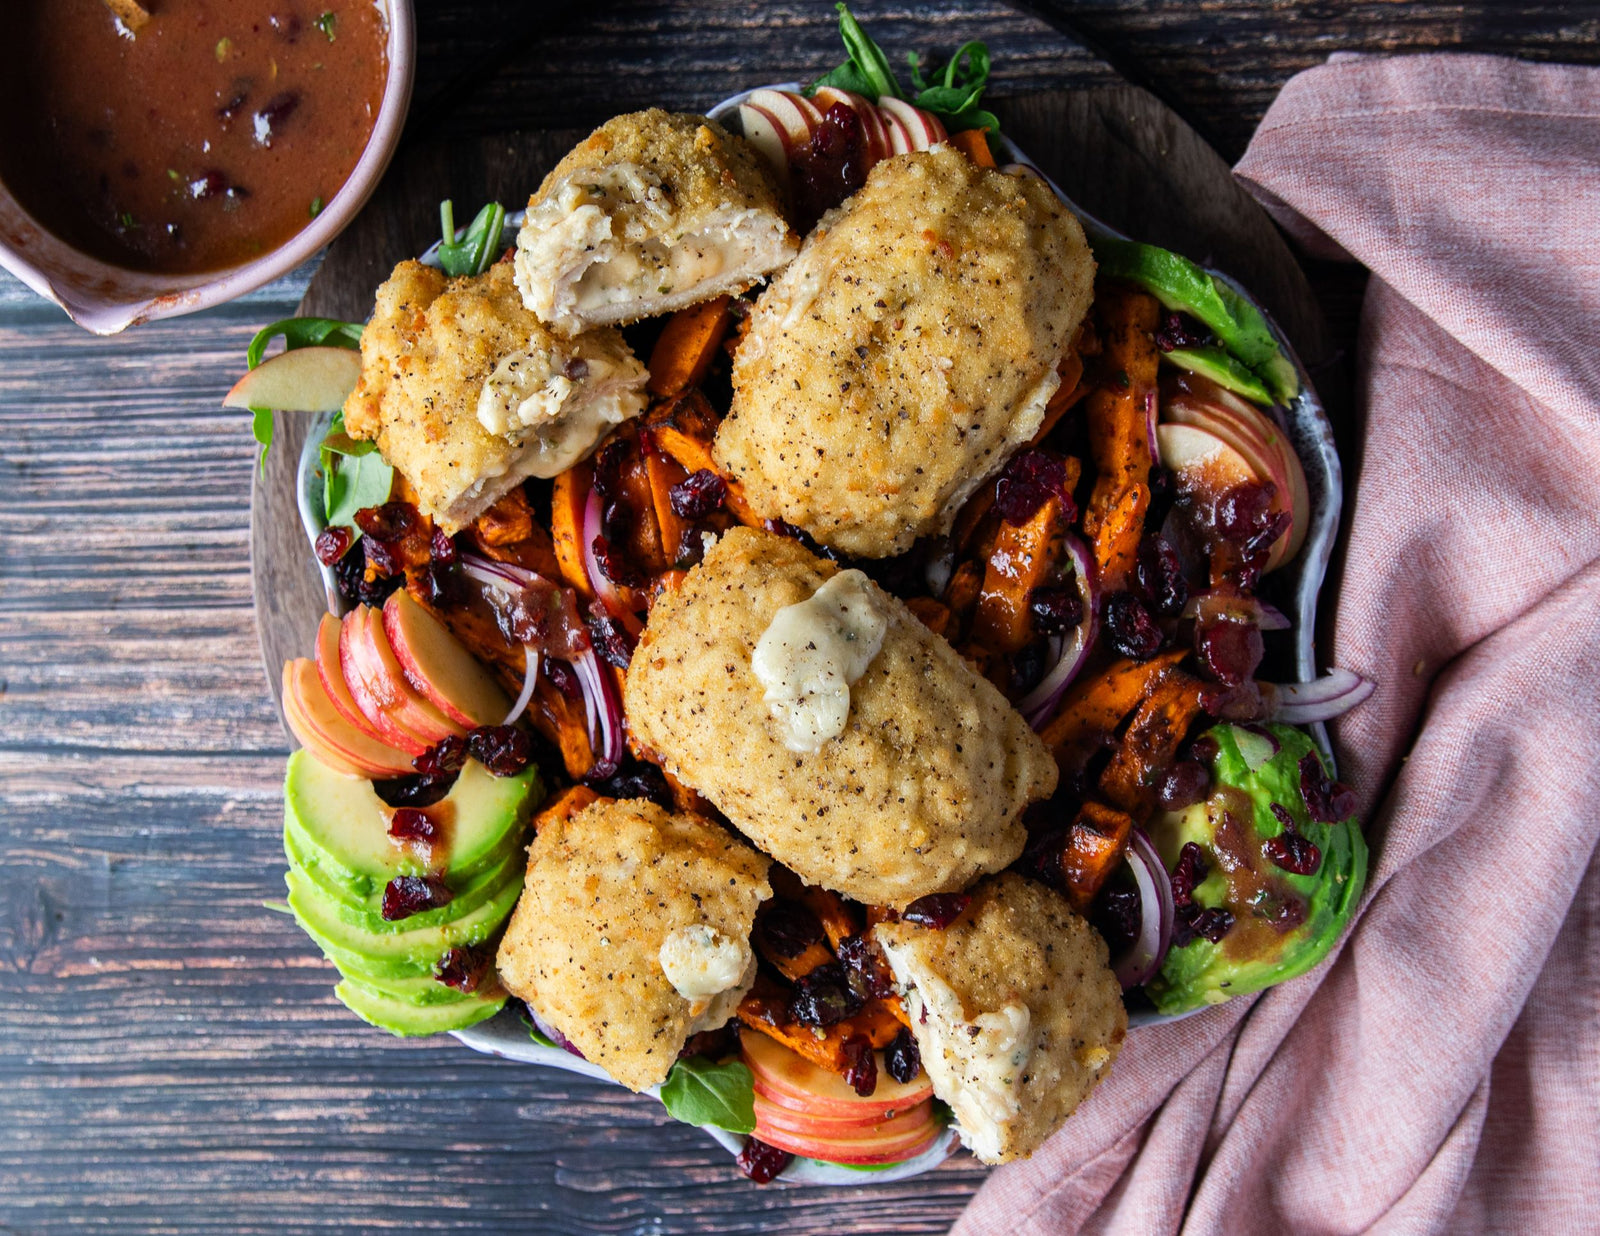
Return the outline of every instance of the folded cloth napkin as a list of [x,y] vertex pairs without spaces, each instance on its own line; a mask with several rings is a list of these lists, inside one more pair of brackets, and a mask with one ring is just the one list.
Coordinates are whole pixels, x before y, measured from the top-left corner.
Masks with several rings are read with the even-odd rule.
[[1288,82],[1235,172],[1301,242],[1320,255],[1343,254],[1371,268],[1356,362],[1362,423],[1359,469],[1329,660],[1377,680],[1378,693],[1335,727],[1340,772],[1360,796],[1374,858],[1363,912],[1336,956],[1304,978],[1177,1023],[1133,1032],[1109,1079],[1034,1159],[995,1172],[954,1229],[955,1233],[1592,1231],[1600,1220],[1600,471],[1600,71],[1469,56],[1339,57]]

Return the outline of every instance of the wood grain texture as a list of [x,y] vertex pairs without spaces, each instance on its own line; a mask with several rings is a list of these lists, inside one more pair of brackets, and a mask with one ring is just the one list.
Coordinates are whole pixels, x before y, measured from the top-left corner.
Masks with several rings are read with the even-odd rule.
[[[562,1233],[943,1232],[984,1174],[966,1158],[911,1183],[861,1191],[756,1189],[735,1178],[722,1151],[649,1101],[585,1081],[477,1056],[449,1042],[401,1043],[360,1025],[332,999],[331,972],[290,921],[261,907],[281,895],[280,778],[287,745],[263,686],[252,600],[247,499],[255,453],[244,418],[218,407],[255,327],[293,311],[305,274],[230,307],[106,340],[87,337],[9,280],[0,286],[0,1233],[419,1231]],[[430,238],[437,197],[470,194],[469,165],[503,170],[508,187],[532,173],[509,142],[483,153],[449,141],[509,126],[585,125],[631,102],[665,98],[702,106],[757,78],[807,71],[836,53],[826,4],[557,4],[525,0],[418,0],[423,39],[413,140],[444,143],[400,195],[414,202],[382,263]],[[1066,0],[1037,7],[1069,16],[1236,155],[1278,83],[1331,50],[1451,46],[1593,60],[1600,45],[1595,4],[1376,2],[1313,5],[1274,0]],[[858,9],[898,47],[949,47],[968,33],[1005,29],[1007,94],[1116,80],[1079,46],[995,3],[862,3]],[[1095,152],[1084,151],[1079,168],[1051,169],[1094,209]],[[370,296],[371,264],[339,277]],[[1346,324],[1360,284],[1340,274]]]

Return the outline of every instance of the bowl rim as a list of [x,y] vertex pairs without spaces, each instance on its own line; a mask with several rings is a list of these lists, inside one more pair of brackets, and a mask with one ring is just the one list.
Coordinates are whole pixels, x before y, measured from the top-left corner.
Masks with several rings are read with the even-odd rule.
[[133,270],[96,258],[62,240],[33,215],[0,182],[0,205],[16,213],[0,243],[0,265],[37,293],[61,307],[75,322],[96,334],[114,334],[139,323],[186,314],[225,303],[285,275],[333,241],[371,197],[398,146],[409,109],[416,66],[416,20],[413,0],[374,0],[387,19],[387,71],[378,113],[368,140],[350,174],[315,219],[281,245],[246,262],[216,270],[174,275]]

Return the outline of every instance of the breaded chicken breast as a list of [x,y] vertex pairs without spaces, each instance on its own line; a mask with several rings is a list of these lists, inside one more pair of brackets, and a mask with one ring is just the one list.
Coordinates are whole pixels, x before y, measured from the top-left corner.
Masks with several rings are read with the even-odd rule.
[[766,878],[769,860],[711,821],[693,814],[672,815],[650,801],[600,799],[569,819],[544,820],[530,849],[524,889],[498,950],[497,965],[502,983],[617,1081],[638,1092],[663,1081],[691,1034],[725,1025],[754,980],[757,965],[749,941],[757,906],[773,894]]
[[[633,738],[716,806],[740,831],[806,881],[868,903],[902,906],[927,893],[956,890],[1018,858],[1025,844],[1022,809],[1055,789],[1057,768],[1046,747],[1000,693],[894,598],[856,572],[844,572],[791,540],[771,533],[736,527],[721,538],[675,590],[657,599],[627,675],[624,706]],[[817,640],[797,639],[790,680],[763,682],[753,661],[768,629],[791,638],[804,631],[775,620],[784,608],[815,601],[824,584],[853,575],[853,587],[831,599],[834,618],[820,617]],[[830,679],[806,645],[873,639],[882,640],[875,654]],[[834,710],[840,689],[848,690],[844,709]]]
[[1121,1048],[1127,1025],[1120,985],[1108,967],[1105,941],[1054,890],[1013,873],[1005,873],[976,885],[970,906],[944,929],[921,927],[902,921],[876,924],[871,936],[886,957],[909,1015],[910,1027],[936,1095],[952,1108],[962,1141],[986,1164],[1029,1157],[1077,1107],[1106,1073]]
[[381,455],[413,484],[422,510],[453,535],[526,477],[552,477],[583,457],[610,428],[644,410],[646,372],[616,330],[601,330],[571,339],[555,337],[521,303],[508,262],[497,263],[480,276],[453,279],[416,261],[404,261],[378,289],[374,313],[361,338],[362,375],[344,406],[346,431],[354,438],[376,442]]
[[799,245],[783,216],[775,186],[754,147],[705,117],[653,109],[612,118],[572,151],[550,173],[530,201],[517,244],[516,275],[526,306],[561,334],[573,334],[596,325],[618,324],[674,311],[723,293],[741,291],[792,259]]
[[1095,266],[1081,227],[1040,178],[979,168],[953,147],[942,146],[877,163],[863,188],[818,224],[795,261],[763,293],[734,359],[732,407],[716,434],[714,458],[742,484],[747,502],[764,517],[780,517],[853,556],[877,557],[903,552],[919,536],[945,533],[965,499],[1039,428],[1046,403],[1060,384],[1057,366],[1091,301]]

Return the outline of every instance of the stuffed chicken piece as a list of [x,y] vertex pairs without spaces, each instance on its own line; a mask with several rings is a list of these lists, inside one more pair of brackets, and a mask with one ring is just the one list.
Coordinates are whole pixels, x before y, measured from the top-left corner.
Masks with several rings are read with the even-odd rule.
[[374,314],[361,336],[362,374],[344,407],[345,429],[354,439],[376,441],[380,454],[412,483],[420,509],[453,535],[527,477],[553,477],[587,454],[608,430],[644,410],[646,372],[617,331],[604,329],[569,339],[556,336],[522,305],[509,263],[498,262],[481,275],[453,279],[417,261],[404,261],[378,289]]
[[907,1010],[910,1027],[936,1095],[951,1107],[962,1140],[982,1162],[994,1164],[1030,1156],[1072,1113],[1110,1069],[1126,1034],[1127,1022],[1120,985],[1108,965],[1105,941],[1055,891],[1012,872],[977,884],[967,909],[942,929],[902,921],[877,923],[871,934],[888,963]]
[[569,818],[543,817],[529,854],[525,885],[495,959],[502,983],[618,1082],[638,1092],[663,1081],[691,1034],[725,1025],[754,981],[757,965],[749,941],[757,906],[773,894],[766,877],[770,861],[713,822],[694,814],[671,814],[649,800],[600,799]]
[[551,171],[530,201],[517,243],[516,280],[527,307],[559,333],[571,335],[597,325],[619,324],[674,311],[724,293],[741,291],[792,259],[799,244],[784,218],[774,184],[753,147],[706,117],[653,109],[612,118],[572,151]]
[[1091,302],[1095,267],[1082,228],[1041,178],[980,168],[952,147],[941,147],[877,163],[862,189],[818,223],[795,261],[763,292],[734,360],[732,407],[716,434],[714,458],[742,484],[746,501],[764,517],[779,517],[852,556],[877,557],[903,552],[919,536],[943,534],[968,496],[1036,433],[1060,379],[1057,368]]
[[985,873],[1001,870],[1020,855],[1026,841],[1022,809],[1053,791],[1058,770],[1046,747],[1000,693],[904,606],[857,571],[844,571],[781,535],[737,527],[723,536],[675,590],[658,598],[627,673],[625,708],[633,739],[712,802],[746,836],[806,881],[867,903],[902,906],[925,894],[961,889]]

